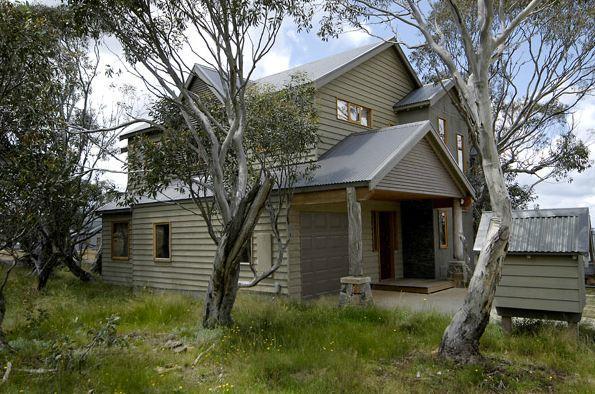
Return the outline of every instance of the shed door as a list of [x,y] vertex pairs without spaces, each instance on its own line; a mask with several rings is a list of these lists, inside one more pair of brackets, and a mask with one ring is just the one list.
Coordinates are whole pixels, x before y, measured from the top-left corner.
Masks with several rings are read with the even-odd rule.
[[302,297],[311,297],[327,293],[338,292],[340,288],[340,278],[348,275],[348,232],[347,215],[343,213],[301,213],[300,218],[301,276],[302,284]]

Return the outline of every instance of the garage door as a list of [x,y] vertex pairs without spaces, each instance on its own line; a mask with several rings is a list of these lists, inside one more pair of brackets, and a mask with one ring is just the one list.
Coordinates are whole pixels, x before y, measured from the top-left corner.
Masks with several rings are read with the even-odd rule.
[[302,283],[302,297],[311,297],[327,293],[338,292],[340,288],[340,278],[348,275],[348,244],[347,215],[343,213],[301,213],[300,218],[301,275]]

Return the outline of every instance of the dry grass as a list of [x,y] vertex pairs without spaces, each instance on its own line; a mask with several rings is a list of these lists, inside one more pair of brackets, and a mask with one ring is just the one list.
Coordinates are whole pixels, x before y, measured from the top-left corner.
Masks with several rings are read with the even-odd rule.
[[[199,328],[201,302],[189,296],[128,290],[100,283],[81,284],[63,272],[51,281],[46,292],[40,295],[32,288],[32,279],[19,270],[9,285],[8,315],[5,325],[13,351],[0,354],[0,362],[13,362],[13,370],[8,381],[0,389],[9,392],[124,392],[425,392],[563,391],[595,392],[595,331],[584,328],[578,342],[559,325],[534,322],[519,326],[512,337],[505,336],[498,326],[490,325],[482,342],[483,351],[490,359],[483,365],[460,367],[440,360],[433,354],[448,320],[441,315],[372,309],[338,309],[327,300],[315,303],[294,303],[285,299],[241,294],[235,309],[236,324],[233,328],[210,331]],[[119,317],[115,336],[106,322],[111,315]],[[166,346],[180,341],[187,349],[179,353]],[[90,343],[96,344],[83,356]]]

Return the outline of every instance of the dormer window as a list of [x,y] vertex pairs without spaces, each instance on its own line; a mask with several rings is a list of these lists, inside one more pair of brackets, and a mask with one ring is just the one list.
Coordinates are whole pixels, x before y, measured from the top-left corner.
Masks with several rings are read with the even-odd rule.
[[371,127],[371,109],[341,99],[337,99],[337,119],[360,125],[366,127]]

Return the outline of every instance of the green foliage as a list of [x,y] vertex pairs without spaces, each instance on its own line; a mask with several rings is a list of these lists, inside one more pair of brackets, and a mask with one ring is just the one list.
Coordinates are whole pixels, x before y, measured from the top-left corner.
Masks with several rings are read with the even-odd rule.
[[[313,302],[294,302],[281,298],[240,294],[235,311],[236,325],[228,329],[198,330],[200,303],[192,296],[108,286],[99,281],[87,286],[59,271],[57,280],[49,284],[45,296],[31,291],[26,271],[18,270],[10,281],[7,336],[16,353],[0,353],[0,362],[13,361],[13,370],[4,389],[10,392],[85,391],[106,392],[402,392],[534,392],[553,391],[590,392],[595,388],[591,377],[595,375],[595,331],[582,324],[579,342],[566,333],[565,327],[549,322],[517,324],[513,336],[506,336],[497,325],[489,325],[482,341],[482,350],[489,360],[485,364],[461,367],[440,360],[432,355],[450,318],[431,312],[352,308],[338,309],[335,296]],[[43,323],[31,330],[25,319],[24,308],[45,309]],[[73,357],[70,364],[53,373],[27,373],[22,370],[57,368],[55,356],[63,354],[58,360]],[[169,339],[181,340],[189,349],[177,354],[164,346]],[[76,361],[100,331],[102,340],[88,352],[82,364]],[[114,316],[120,316],[116,326]]]
[[88,41],[81,28],[75,22],[74,14],[64,7],[50,7],[0,1],[0,141],[0,248],[18,244],[32,256],[44,255],[43,262],[36,265],[39,272],[77,257],[76,246],[91,236],[86,233],[95,217],[95,210],[105,202],[105,192],[114,186],[98,180],[97,161],[113,152],[113,136],[71,133],[71,126],[96,127],[96,114],[87,105],[92,77],[97,70],[92,68],[87,57]]

